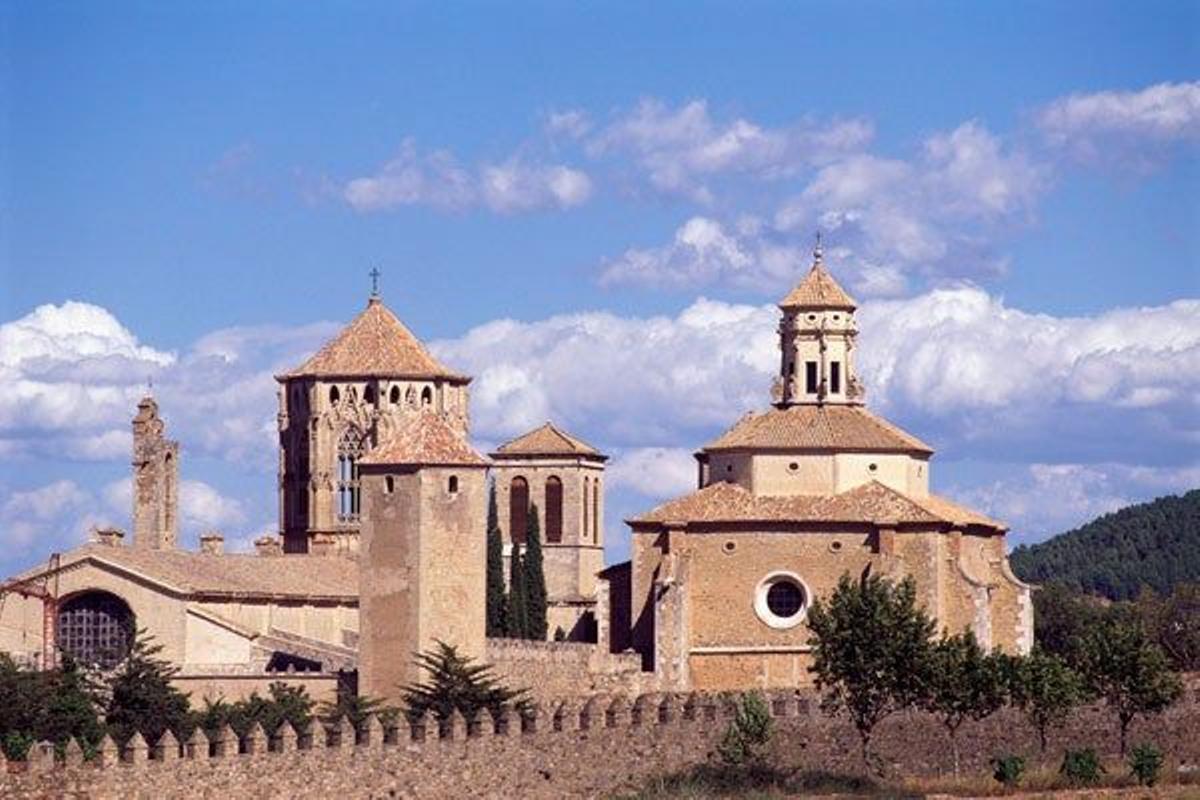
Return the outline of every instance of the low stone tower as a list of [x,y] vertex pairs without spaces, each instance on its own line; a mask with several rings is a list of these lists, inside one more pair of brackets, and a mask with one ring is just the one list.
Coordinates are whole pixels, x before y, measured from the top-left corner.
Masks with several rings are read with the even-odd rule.
[[411,416],[388,440],[362,458],[360,477],[363,507],[360,548],[360,591],[359,690],[366,694],[398,702],[400,687],[422,677],[413,662],[414,654],[430,649],[439,640],[455,646],[461,654],[480,659],[485,650],[486,516],[486,472],[488,463],[443,416],[429,410]]
[[132,422],[133,434],[132,518],[133,522],[133,546],[145,549],[172,549],[177,546],[178,502],[178,442],[166,439],[164,421],[159,417],[157,402],[148,394],[139,403],[137,413]]
[[604,566],[603,496],[604,467],[608,457],[549,422],[500,446],[491,454],[497,498],[497,509],[504,540],[506,560],[511,556],[512,542],[525,542],[526,515],[531,506],[537,506],[543,543],[544,565],[548,598],[548,634],[553,637],[559,628],[568,640],[594,640],[597,574]]

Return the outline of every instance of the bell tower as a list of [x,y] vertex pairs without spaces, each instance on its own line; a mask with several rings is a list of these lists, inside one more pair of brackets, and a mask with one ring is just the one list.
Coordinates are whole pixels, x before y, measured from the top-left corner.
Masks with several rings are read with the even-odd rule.
[[158,406],[153,397],[147,395],[138,403],[137,413],[132,422],[133,436],[133,476],[132,499],[133,545],[138,548],[163,550],[175,548],[177,541],[178,465],[179,443],[165,438],[165,424],[158,412]]
[[813,252],[813,264],[808,274],[779,304],[782,314],[779,330],[781,351],[781,371],[774,388],[776,406],[841,404],[846,405],[863,405],[865,393],[855,371],[854,363],[857,329],[854,314],[857,305],[836,281],[823,264],[823,253],[819,240]]

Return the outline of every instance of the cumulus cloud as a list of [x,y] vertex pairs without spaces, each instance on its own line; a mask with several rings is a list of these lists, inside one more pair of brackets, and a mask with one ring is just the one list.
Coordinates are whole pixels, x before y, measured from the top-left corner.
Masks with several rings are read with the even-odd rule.
[[86,511],[92,498],[89,493],[70,480],[58,480],[37,488],[11,493],[0,507],[0,539],[6,547],[25,548],[35,545],[52,545],[63,538],[62,521],[66,518],[76,518]]
[[349,180],[342,189],[342,196],[349,205],[359,212],[385,211],[407,206],[428,206],[445,211],[460,211],[481,205],[499,213],[512,213],[543,208],[568,208],[582,204],[591,195],[591,180],[584,172],[561,164],[543,164],[516,157],[497,164],[484,164],[475,169],[462,166],[451,152],[442,149],[422,154],[413,139],[405,139],[397,154],[373,175]]
[[[238,499],[226,496],[209,484],[199,480],[181,479],[179,483],[179,519],[181,531],[187,536],[210,530],[226,531],[246,524],[247,515],[243,503]],[[132,493],[132,479],[127,477],[107,484],[101,492],[107,510],[127,531],[131,527]]]
[[691,450],[685,448],[651,447],[647,448],[630,448],[620,453],[610,462],[606,471],[606,484],[609,490],[627,489],[645,497],[656,499],[667,499],[688,493],[696,488],[698,477],[696,463]]
[[647,98],[630,111],[622,113],[587,139],[587,150],[592,156],[617,155],[633,158],[655,189],[706,203],[713,199],[707,179],[724,174],[739,174],[768,179],[792,176],[803,168],[864,147],[873,137],[873,127],[863,120],[848,120],[819,124],[808,120],[788,127],[770,128],[740,117],[724,121],[715,121],[705,100],[695,100],[674,108],[656,99]]
[[1104,91],[1087,94],[1075,94],[1053,101],[1038,112],[1036,122],[1051,145],[1068,149],[1081,158],[1112,163],[1115,152],[1125,163],[1132,159],[1136,165],[1145,166],[1162,153],[1155,149],[1178,143],[1194,143],[1200,139],[1200,81],[1178,83],[1161,83],[1136,91]]

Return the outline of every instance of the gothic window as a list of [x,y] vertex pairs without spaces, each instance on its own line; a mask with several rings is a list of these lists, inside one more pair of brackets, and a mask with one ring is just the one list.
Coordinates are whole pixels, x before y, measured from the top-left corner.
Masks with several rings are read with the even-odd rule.
[[431,387],[425,387],[421,393],[421,402],[422,406],[428,406],[432,405],[433,399],[433,393]]
[[359,519],[360,505],[359,460],[366,449],[365,435],[352,426],[346,428],[339,440],[337,454],[337,477],[336,514],[339,522],[355,522]]
[[448,478],[448,482],[447,489],[450,494],[456,494],[459,488],[458,477],[453,475]]
[[134,616],[126,603],[115,595],[100,591],[90,591],[71,598],[59,608],[57,623],[57,642],[63,652],[82,663],[100,666],[107,669],[115,666],[128,654],[132,645],[135,628]]
[[555,476],[551,476],[546,480],[545,489],[545,507],[546,541],[554,543],[562,541],[563,488],[561,480]]
[[816,394],[818,390],[818,365],[816,361],[807,361],[805,365],[806,387],[806,393],[811,394]]
[[394,386],[391,387],[389,394],[389,400],[391,404],[396,404],[400,402],[401,396],[400,390],[399,386]]
[[528,484],[525,478],[519,476],[512,479],[510,486],[510,493],[509,497],[510,513],[509,528],[510,540],[514,543],[521,544],[525,543],[527,517],[529,506],[529,495]]
[[836,394],[840,393],[841,389],[841,385],[840,362],[834,361],[830,363],[830,389],[831,393]]
[[331,404],[335,405],[339,402],[340,396],[339,390],[337,386],[332,386],[329,391],[329,399]]

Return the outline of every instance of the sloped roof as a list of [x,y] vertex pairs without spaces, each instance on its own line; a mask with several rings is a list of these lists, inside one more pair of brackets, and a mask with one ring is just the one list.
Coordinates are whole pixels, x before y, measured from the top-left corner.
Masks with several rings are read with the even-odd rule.
[[420,341],[377,297],[372,295],[365,310],[356,317],[340,332],[300,366],[279,377],[286,378],[306,376],[442,378],[457,382],[468,382],[468,378],[452,371],[434,358]]
[[784,522],[901,524],[912,523],[937,524],[977,524],[1004,530],[1004,525],[941,498],[911,498],[875,480],[839,494],[814,496],[757,496],[738,484],[718,482],[685,496],[665,503],[647,513],[629,520],[633,525],[674,522]]
[[432,411],[422,410],[405,421],[390,438],[381,443],[362,458],[360,464],[442,465],[487,466],[488,460],[474,450],[458,431],[452,428],[444,418]]
[[844,451],[897,451],[933,453],[930,446],[861,406],[853,405],[826,404],[822,405],[797,405],[784,408],[774,408],[765,412],[747,414],[730,429],[702,449],[707,450],[752,449],[778,450],[809,449]]
[[546,422],[541,426],[502,445],[495,452],[495,456],[518,455],[577,455],[600,456],[599,451],[582,440],[559,429],[550,422]]
[[[157,550],[89,543],[62,554],[61,568],[68,571],[73,565],[88,562],[106,565],[119,571],[129,572],[187,595],[200,595],[257,598],[283,597],[358,602],[358,562],[351,558],[331,556],[262,556],[250,554],[229,554],[217,555],[178,550]],[[37,568],[20,577],[35,577],[45,569]]]
[[841,309],[852,310],[856,309],[856,303],[837,282],[818,258],[808,273],[802,280],[778,305],[783,309],[798,308]]

